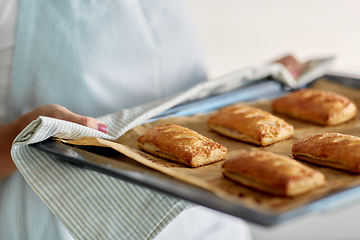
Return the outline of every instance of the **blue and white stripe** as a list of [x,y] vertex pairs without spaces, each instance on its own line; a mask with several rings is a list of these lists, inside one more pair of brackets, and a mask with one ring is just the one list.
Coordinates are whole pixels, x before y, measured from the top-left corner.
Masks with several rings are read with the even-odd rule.
[[154,0],[150,1],[142,0],[70,1],[22,0],[20,4],[20,10],[14,59],[10,105],[12,112],[7,121],[12,120],[38,106],[51,103],[60,104],[79,114],[97,117],[165,97],[184,90],[206,79],[200,45],[194,35],[194,29],[190,22],[190,17],[181,1]]
[[[17,25],[15,50],[10,91],[7,101],[7,114],[5,123],[15,120],[23,114],[45,104],[60,104],[72,111],[82,115],[98,117],[171,95],[184,90],[206,79],[201,49],[185,5],[182,1],[152,0],[107,0],[103,1],[65,0],[58,1],[40,0],[20,0],[19,5],[19,15]],[[15,151],[14,158],[21,172],[32,187],[27,184],[18,172],[0,183],[1,214],[0,219],[0,239],[59,239],[60,235],[57,226],[57,218],[34,192],[36,192],[71,232],[76,239],[151,239],[178,214],[191,204],[93,172],[81,170],[65,164],[60,164],[48,155],[34,151],[26,146],[21,146],[22,151]],[[68,132],[73,138],[78,136],[70,127],[66,126],[58,132]],[[38,135],[30,140],[36,141],[45,138],[41,129]],[[32,162],[32,166],[25,164],[26,160]]]

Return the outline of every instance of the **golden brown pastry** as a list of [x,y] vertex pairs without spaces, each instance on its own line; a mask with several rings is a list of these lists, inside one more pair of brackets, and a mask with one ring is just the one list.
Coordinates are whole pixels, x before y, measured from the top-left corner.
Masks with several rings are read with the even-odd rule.
[[221,109],[213,116],[208,121],[208,127],[213,130],[228,137],[262,146],[266,146],[292,137],[294,133],[294,127],[283,120],[269,113],[257,108],[246,106],[248,107],[225,107]]
[[174,124],[164,124],[157,126],[150,129],[138,139],[138,145],[146,151],[158,156],[192,167],[200,167],[200,166],[219,161],[225,158],[227,154],[227,149],[226,147],[211,140],[187,128]]
[[322,173],[304,165],[297,161],[288,157],[279,155],[266,151],[252,151],[234,157],[225,161],[222,167],[224,170],[223,175],[227,178],[241,184],[272,194],[286,196],[295,196],[303,193],[315,188],[323,185],[325,181],[325,177]]
[[350,100],[344,96],[331,92],[313,89],[302,89],[289,94],[277,99],[273,103],[273,110],[287,116],[322,125],[336,125],[347,121],[355,117],[357,113],[357,108],[353,101]]
[[320,165],[327,166],[352,172],[356,173],[360,173],[360,138],[355,136],[336,133],[322,133],[305,138],[293,145],[292,149],[292,153],[294,158],[307,161],[316,164]]

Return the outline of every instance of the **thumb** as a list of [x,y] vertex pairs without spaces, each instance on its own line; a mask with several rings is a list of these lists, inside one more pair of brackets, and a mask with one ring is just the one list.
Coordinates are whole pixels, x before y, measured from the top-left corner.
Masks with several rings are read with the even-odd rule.
[[103,123],[94,118],[90,117],[79,116],[80,118],[80,124],[81,124],[88,127],[95,129],[104,133],[107,133],[108,131],[108,130],[107,126]]
[[300,62],[294,57],[290,55],[288,55],[276,61],[276,62],[280,63],[286,67],[293,76],[296,79],[301,72],[301,70],[303,66],[304,65]]
[[69,113],[66,118],[68,119],[63,119],[69,121],[83,125],[102,132],[107,134],[108,130],[107,126],[103,123],[96,119],[91,117],[87,117],[76,114],[69,111]]

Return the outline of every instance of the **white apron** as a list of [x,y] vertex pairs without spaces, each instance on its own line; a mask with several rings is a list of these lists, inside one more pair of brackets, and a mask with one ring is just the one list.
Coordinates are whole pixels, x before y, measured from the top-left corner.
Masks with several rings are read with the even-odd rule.
[[[25,113],[45,104],[59,104],[78,114],[95,117],[111,113],[183,91],[206,78],[200,46],[197,40],[188,14],[183,3],[179,0],[103,0],[99,1],[71,0],[20,0],[19,5],[19,13],[16,32],[15,51],[13,62],[11,84],[7,90],[6,101],[0,103],[4,109],[8,109],[4,123],[13,121]],[[17,172],[0,183],[0,239],[60,239],[56,218]],[[170,198],[164,204],[177,205],[176,212],[168,213],[175,215],[192,205],[186,202]],[[143,199],[139,199],[139,203],[159,197],[157,193],[137,187]],[[141,229],[143,236],[149,236],[151,232],[159,232],[163,226],[159,226],[157,230],[145,228]],[[124,188],[130,189],[134,186],[124,182]],[[127,202],[118,202],[126,209]],[[133,214],[142,214],[135,209]],[[119,239],[129,234],[124,233]]]

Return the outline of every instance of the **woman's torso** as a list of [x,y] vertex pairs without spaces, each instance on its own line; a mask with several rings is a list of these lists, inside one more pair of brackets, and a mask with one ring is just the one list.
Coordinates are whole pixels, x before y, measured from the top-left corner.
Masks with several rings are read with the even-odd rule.
[[[5,117],[2,124],[15,120],[25,113],[45,104],[61,104],[77,114],[97,117],[161,98],[186,89],[205,79],[205,71],[203,58],[190,17],[181,1],[155,0],[82,1],[78,0],[67,1],[31,0],[21,0],[19,4],[19,12],[12,68],[11,85],[9,77],[1,79],[6,89],[1,110]],[[55,239],[59,232],[56,228],[56,218],[17,172],[8,178],[0,182],[0,226],[0,237],[9,237],[15,239]],[[10,71],[11,65],[7,64],[6,71]],[[11,43],[7,50],[12,51]],[[45,230],[39,232],[39,227]]]
[[[191,22],[191,18],[181,1],[154,0],[90,1],[56,1],[39,0],[20,2],[20,12],[17,33],[16,49],[14,57],[9,107],[8,122],[43,104],[60,104],[79,114],[96,117],[155,100],[184,90],[205,79],[205,68],[200,46]],[[26,9],[26,13],[21,13],[21,9]]]

